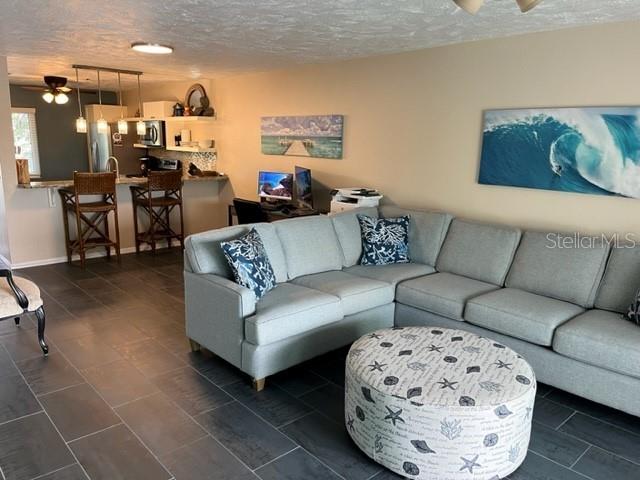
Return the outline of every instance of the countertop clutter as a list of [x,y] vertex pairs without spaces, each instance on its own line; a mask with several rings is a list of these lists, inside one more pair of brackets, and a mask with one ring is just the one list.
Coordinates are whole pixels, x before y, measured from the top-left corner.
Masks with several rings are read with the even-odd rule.
[[[32,181],[27,184],[17,184],[18,188],[23,189],[54,188],[73,187],[73,180],[54,180],[52,181]],[[185,175],[182,179],[186,182],[220,182],[228,180],[228,176],[223,174],[216,176],[197,176]],[[135,185],[147,183],[147,177],[129,177],[121,175],[117,180],[117,184],[122,185]]]

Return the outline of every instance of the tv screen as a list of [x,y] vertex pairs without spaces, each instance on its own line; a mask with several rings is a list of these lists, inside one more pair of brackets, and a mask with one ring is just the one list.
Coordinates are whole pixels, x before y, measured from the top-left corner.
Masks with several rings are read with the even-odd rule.
[[289,173],[277,172],[269,172],[261,171],[259,172],[258,187],[258,193],[261,198],[271,199],[292,200],[293,196],[293,175]]
[[306,168],[295,166],[295,179],[297,200],[300,205],[304,207],[313,208],[312,187],[311,170]]

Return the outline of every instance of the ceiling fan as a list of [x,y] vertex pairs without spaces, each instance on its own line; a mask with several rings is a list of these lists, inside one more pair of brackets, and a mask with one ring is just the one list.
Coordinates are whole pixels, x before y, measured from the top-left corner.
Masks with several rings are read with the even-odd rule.
[[[67,93],[72,90],[66,86],[68,78],[56,76],[44,76],[44,83],[49,87],[44,90],[42,96],[43,100],[48,103],[51,103],[55,101],[56,104],[66,104],[69,100]],[[42,87],[26,86],[23,89],[42,91]]]
[[[485,0],[452,0],[456,5],[467,12],[472,14],[476,14],[483,5]],[[525,13],[532,9],[543,0],[516,0],[516,2],[523,13]]]

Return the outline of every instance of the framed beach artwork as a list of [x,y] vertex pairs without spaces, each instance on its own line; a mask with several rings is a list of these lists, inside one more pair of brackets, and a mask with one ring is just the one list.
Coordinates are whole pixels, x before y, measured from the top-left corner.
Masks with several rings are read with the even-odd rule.
[[310,116],[270,116],[261,118],[261,150],[264,155],[278,155],[299,156],[334,159],[341,159],[343,151],[343,129],[344,117],[340,115],[314,115]]
[[478,183],[483,184],[520,187],[571,192],[640,198],[640,107],[590,107],[586,108],[561,108],[494,110],[485,111],[482,148]]

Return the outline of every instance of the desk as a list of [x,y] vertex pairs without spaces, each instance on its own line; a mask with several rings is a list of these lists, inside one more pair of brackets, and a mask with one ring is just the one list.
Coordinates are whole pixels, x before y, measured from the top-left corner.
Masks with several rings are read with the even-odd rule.
[[[296,212],[295,210],[288,213],[285,213],[281,211],[273,210],[266,210],[266,209],[262,211],[267,215],[267,221],[270,222],[292,218],[296,218],[306,216],[310,216],[319,215],[322,213],[318,211],[309,211],[304,213]],[[230,204],[228,206],[228,226],[234,225],[233,218],[236,217],[236,213],[234,205]]]

